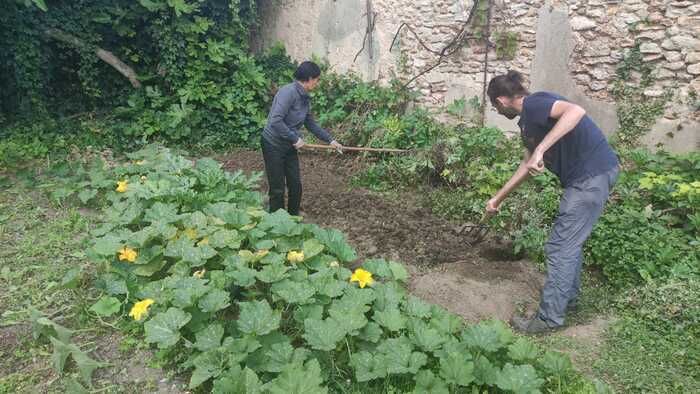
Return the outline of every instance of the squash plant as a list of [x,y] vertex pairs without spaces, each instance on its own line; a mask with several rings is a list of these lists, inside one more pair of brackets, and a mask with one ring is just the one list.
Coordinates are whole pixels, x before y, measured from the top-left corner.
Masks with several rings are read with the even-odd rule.
[[401,387],[417,393],[494,392],[534,393],[561,390],[562,384],[580,384],[594,391],[593,386],[575,373],[567,356],[542,350],[528,339],[516,337],[501,321],[487,321],[468,327],[460,317],[408,294],[404,286],[409,274],[400,263],[378,259],[368,260],[353,272],[345,266],[358,258],[341,232],[306,223],[284,212],[264,213],[259,193],[253,191],[257,177],[223,171],[213,159],[190,160],[153,145],[129,155],[131,162],[111,168],[91,171],[96,198],[106,201],[102,225],[95,229],[89,255],[105,270],[99,282],[106,298],[143,329],[145,341],[176,356],[182,368],[192,371],[189,386],[219,393],[325,393],[359,385],[372,392],[386,391],[387,382],[401,382]]

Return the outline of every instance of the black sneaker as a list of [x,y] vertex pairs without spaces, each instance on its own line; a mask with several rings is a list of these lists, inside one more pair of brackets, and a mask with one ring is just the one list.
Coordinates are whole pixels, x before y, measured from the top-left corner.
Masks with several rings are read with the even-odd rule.
[[531,318],[527,318],[522,316],[514,316],[511,320],[511,325],[513,329],[522,333],[531,334],[538,334],[551,332],[557,329],[557,327],[549,327],[546,322],[541,319],[537,316]]

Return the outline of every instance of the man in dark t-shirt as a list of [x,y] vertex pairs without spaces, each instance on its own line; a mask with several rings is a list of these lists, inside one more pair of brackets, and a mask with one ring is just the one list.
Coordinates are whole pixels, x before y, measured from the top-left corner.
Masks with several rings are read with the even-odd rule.
[[545,247],[548,269],[546,282],[542,291],[538,313],[531,318],[513,317],[511,322],[514,328],[520,331],[531,333],[543,332],[563,326],[566,311],[576,307],[580,283],[580,275],[583,258],[582,247],[600,216],[619,171],[619,165],[617,157],[600,129],[581,107],[554,93],[544,92],[529,93],[522,83],[522,76],[513,70],[507,74],[492,78],[488,88],[489,99],[499,113],[511,119],[519,116],[519,125],[523,142],[526,147],[523,160],[511,179],[487,202],[486,211],[489,216],[495,214],[504,198],[530,176],[539,174],[546,168],[557,176],[564,190],[561,200],[558,214]]

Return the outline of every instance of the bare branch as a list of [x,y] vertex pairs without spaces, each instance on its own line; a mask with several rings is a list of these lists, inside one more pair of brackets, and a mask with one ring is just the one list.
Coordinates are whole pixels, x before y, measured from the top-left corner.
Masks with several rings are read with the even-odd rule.
[[140,88],[141,84],[132,68],[117,57],[111,52],[98,47],[94,47],[87,44],[78,38],[74,36],[55,28],[45,30],[46,35],[56,40],[70,45],[77,48],[89,49],[95,51],[96,56],[111,66],[128,79],[134,88]]

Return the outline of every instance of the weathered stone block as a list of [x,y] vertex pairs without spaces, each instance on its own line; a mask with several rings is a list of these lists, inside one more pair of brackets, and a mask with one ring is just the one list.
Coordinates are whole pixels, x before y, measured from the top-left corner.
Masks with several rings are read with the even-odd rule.
[[595,21],[583,16],[576,16],[571,19],[571,26],[574,31],[581,31],[595,29],[597,25]]

